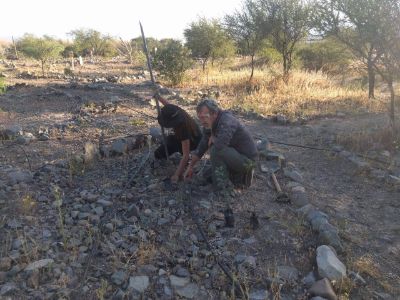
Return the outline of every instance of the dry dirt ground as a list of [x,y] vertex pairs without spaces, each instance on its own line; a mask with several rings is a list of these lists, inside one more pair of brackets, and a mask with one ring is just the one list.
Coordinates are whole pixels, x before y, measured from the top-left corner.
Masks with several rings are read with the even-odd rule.
[[[307,283],[302,279],[316,269],[315,258],[317,236],[303,218],[299,217],[294,205],[274,202],[275,192],[268,174],[257,169],[254,185],[248,190],[239,191],[231,201],[235,217],[235,228],[224,227],[225,202],[212,193],[209,186],[192,186],[193,209],[212,247],[211,252],[191,217],[185,185],[181,184],[177,191],[168,191],[162,183],[171,172],[173,165],[153,163],[151,153],[155,147],[139,141],[136,148],[125,155],[104,157],[87,164],[80,159],[86,142],[111,144],[120,137],[148,133],[150,127],[156,127],[155,111],[150,102],[153,91],[149,82],[136,71],[115,63],[86,65],[77,81],[62,77],[22,79],[16,76],[28,67],[21,65],[7,71],[9,81],[13,87],[0,97],[0,125],[4,128],[17,125],[26,133],[32,133],[36,139],[2,141],[0,148],[0,297],[18,299],[227,299],[241,298],[240,292],[233,293],[231,283],[218,265],[217,260],[225,263],[251,299],[309,299]],[[399,299],[400,291],[400,192],[394,185],[367,175],[344,157],[333,152],[272,144],[272,149],[279,152],[301,172],[310,203],[327,214],[331,223],[337,227],[345,250],[338,255],[349,273],[353,271],[361,276],[366,283],[351,279],[336,282],[334,289],[340,299]],[[236,114],[255,136],[290,144],[300,144],[331,149],[349,130],[359,131],[385,123],[385,115],[368,115],[315,120],[301,125],[279,125],[271,120]],[[102,80],[93,84],[93,78],[122,73],[124,77],[113,82]],[[294,183],[278,171],[277,177],[285,191]],[[258,216],[259,228],[253,229],[249,222],[252,211]],[[194,106],[186,103],[184,107],[193,114]],[[18,177],[21,173],[33,175]],[[380,163],[379,168],[388,168]]]

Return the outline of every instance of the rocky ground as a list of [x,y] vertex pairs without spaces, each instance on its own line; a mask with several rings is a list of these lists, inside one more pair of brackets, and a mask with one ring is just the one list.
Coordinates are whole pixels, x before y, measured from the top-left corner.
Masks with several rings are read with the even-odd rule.
[[[15,299],[310,299],[398,299],[400,276],[399,193],[400,159],[398,154],[380,150],[368,152],[369,159],[355,155],[347,144],[339,145],[342,135],[384,122],[382,115],[368,115],[351,118],[321,119],[302,124],[286,124],[284,119],[275,120],[237,114],[259,140],[260,158],[253,186],[247,190],[239,190],[229,199],[235,216],[234,228],[225,226],[224,213],[227,201],[214,194],[210,186],[194,182],[191,186],[182,183],[174,190],[163,181],[172,173],[174,161],[162,164],[153,160],[152,155],[156,142],[149,134],[149,128],[156,127],[152,88],[144,74],[133,70],[122,73],[112,61],[109,65],[90,65],[77,77],[57,75],[44,79],[26,75],[24,67],[7,65],[8,80],[12,85],[6,94],[0,95],[0,158],[0,297]],[[164,90],[164,95],[193,113],[194,103],[202,94],[196,91]],[[290,203],[278,202],[270,173],[276,166],[278,181],[291,199]],[[330,150],[324,151],[277,144],[272,142],[307,145]]]

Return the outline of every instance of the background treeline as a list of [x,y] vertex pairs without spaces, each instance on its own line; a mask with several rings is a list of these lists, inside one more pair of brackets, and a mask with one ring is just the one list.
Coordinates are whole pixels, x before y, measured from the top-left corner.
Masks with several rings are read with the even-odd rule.
[[[344,72],[344,66],[356,61],[367,75],[368,92],[369,98],[374,98],[375,80],[377,73],[387,85],[390,92],[392,104],[392,120],[394,120],[394,107],[395,91],[392,84],[398,77],[400,66],[400,0],[313,0],[309,1],[297,0],[244,0],[240,9],[220,20],[201,18],[190,24],[184,31],[185,42],[172,39],[157,40],[148,37],[148,43],[155,69],[174,85],[183,81],[185,71],[192,67],[194,63],[201,64],[203,71],[210,65],[222,68],[234,57],[245,56],[250,58],[249,81],[253,79],[254,69],[260,66],[267,67],[272,64],[280,63],[282,80],[288,81],[292,68],[297,67],[316,72],[321,71],[332,74]],[[141,65],[145,63],[141,37],[126,40],[106,35],[91,29],[78,29],[70,32],[71,42],[67,42],[48,36],[38,37],[27,34],[2,51],[3,55],[16,58],[22,55],[33,58],[41,62],[43,74],[47,63],[61,57],[106,57],[123,56],[129,64]]]

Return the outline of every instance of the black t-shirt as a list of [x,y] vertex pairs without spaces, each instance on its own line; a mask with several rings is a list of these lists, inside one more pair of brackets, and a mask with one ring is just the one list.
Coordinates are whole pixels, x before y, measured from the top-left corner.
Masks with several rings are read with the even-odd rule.
[[175,134],[177,138],[177,140],[181,142],[185,140],[190,140],[191,144],[192,145],[190,146],[195,145],[197,146],[200,140],[202,135],[201,132],[199,125],[195,122],[196,125],[195,134],[192,134],[190,130],[185,126],[183,126],[178,129],[174,129]]

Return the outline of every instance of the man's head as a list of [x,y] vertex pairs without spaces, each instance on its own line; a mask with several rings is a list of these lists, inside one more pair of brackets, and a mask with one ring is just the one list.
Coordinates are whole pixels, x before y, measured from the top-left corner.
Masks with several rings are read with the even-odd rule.
[[196,112],[197,110],[197,115],[201,123],[205,128],[209,129],[213,126],[212,125],[217,118],[218,117],[218,113],[220,110],[217,104],[214,100],[210,99],[204,99],[197,105]]

